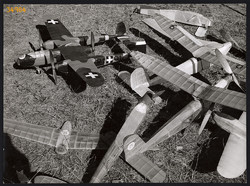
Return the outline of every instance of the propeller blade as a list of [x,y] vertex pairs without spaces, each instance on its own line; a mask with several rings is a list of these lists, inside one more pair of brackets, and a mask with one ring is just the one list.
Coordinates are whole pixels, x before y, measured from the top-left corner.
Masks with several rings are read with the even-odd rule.
[[204,129],[211,115],[212,111],[210,110],[208,110],[205,115],[200,127],[198,133],[198,135],[200,135]]
[[223,68],[228,74],[232,74],[233,73],[230,66],[229,65],[227,61],[221,52],[217,49],[215,49],[215,52],[217,57]]
[[238,80],[234,74],[228,62],[222,53],[217,49],[215,49],[216,56],[217,56],[219,61],[221,64],[223,68],[228,74],[232,75],[232,78],[233,80],[242,91],[245,92],[245,91],[240,85]]
[[93,52],[95,50],[94,45],[95,47],[95,38],[93,32],[91,32],[91,45]]
[[50,61],[52,68],[52,72],[55,83],[56,85],[57,83],[57,77],[56,73],[55,68],[54,58],[51,50],[49,50],[50,55],[49,59],[50,57]]
[[30,41],[29,44],[30,46],[34,52],[37,51],[34,46]]
[[234,44],[237,48],[241,49],[239,45],[231,36],[228,32],[223,29],[222,29],[219,31],[222,37],[228,42],[230,42]]
[[240,85],[238,80],[234,74],[232,74],[232,78],[235,83],[236,83],[238,87],[240,87],[241,90],[245,93],[246,92],[241,86],[242,85]]

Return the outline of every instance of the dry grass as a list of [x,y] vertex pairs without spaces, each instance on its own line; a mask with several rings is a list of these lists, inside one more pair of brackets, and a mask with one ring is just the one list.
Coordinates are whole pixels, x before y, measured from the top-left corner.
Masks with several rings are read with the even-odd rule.
[[[166,60],[170,63],[176,64],[185,61],[188,57],[168,43],[139,20],[146,16],[135,14],[131,15],[136,5],[114,5],[107,4],[103,5],[18,5],[26,8],[26,13],[10,13],[4,12],[4,60],[3,64],[4,74],[4,117],[40,125],[44,125],[59,128],[65,120],[71,120],[73,124],[73,129],[95,134],[110,130],[118,131],[130,111],[138,101],[138,96],[121,84],[116,77],[117,72],[125,67],[118,65],[105,67],[100,70],[107,81],[103,86],[96,88],[87,87],[85,91],[77,94],[72,92],[62,77],[58,77],[58,83],[56,87],[44,72],[38,76],[34,70],[18,70],[13,68],[14,59],[23,54],[31,51],[28,42],[32,42],[38,47],[38,34],[35,27],[38,24],[43,24],[45,17],[59,18],[74,36],[89,35],[91,30],[97,33],[104,33],[113,34],[117,23],[123,20],[129,28],[134,28],[133,32],[129,31],[129,35],[134,38],[143,37],[151,45],[146,49],[148,53]],[[180,133],[161,143],[159,151],[149,151],[145,154],[167,173],[166,183],[246,183],[246,174],[236,179],[224,179],[214,170],[207,172],[195,171],[192,167],[195,157],[202,154],[202,150],[206,149],[214,140],[211,131],[215,132],[221,129],[215,127],[211,130],[206,129],[201,136],[197,135],[199,124],[194,124],[186,128],[185,133]],[[91,169],[103,153],[93,153],[89,151],[77,150],[70,150],[68,154],[61,156],[56,154],[52,149],[47,146],[24,140],[11,136],[12,145],[16,148],[16,156],[10,156],[16,170],[23,170],[31,177],[39,168],[41,173],[51,175],[71,183],[86,182],[88,176],[91,176]],[[161,8],[196,11],[212,19],[213,25],[208,33],[221,39],[218,30],[223,27],[230,31],[231,36],[244,48],[246,47],[246,17],[219,4],[158,4],[153,6]],[[176,93],[168,88],[163,103],[152,108],[145,121],[137,132],[146,139],[175,113],[185,105],[178,97],[185,97],[185,93]],[[104,178],[102,182],[130,182],[134,183],[149,182],[123,161],[119,159]],[[214,69],[211,73],[206,72],[207,76],[212,83],[219,78],[218,69]],[[101,54],[111,52],[107,45],[96,46],[96,54]],[[166,108],[168,97],[173,107]],[[194,27],[185,26],[185,28],[194,33]],[[184,148],[179,151],[175,150],[178,145]],[[245,11],[246,7],[239,5],[241,11]],[[10,179],[15,179],[10,175],[5,175]],[[201,169],[206,169],[206,162]],[[8,6],[16,5],[4,5],[4,10]],[[164,45],[163,49],[158,46]],[[209,161],[218,161],[213,159]],[[129,66],[134,67],[131,63]],[[202,156],[210,156],[206,154]]]

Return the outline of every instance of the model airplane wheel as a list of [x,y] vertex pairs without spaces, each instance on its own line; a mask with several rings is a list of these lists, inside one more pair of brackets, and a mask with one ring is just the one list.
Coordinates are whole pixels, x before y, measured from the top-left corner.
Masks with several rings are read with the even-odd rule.
[[41,69],[39,68],[36,69],[36,74],[41,74]]

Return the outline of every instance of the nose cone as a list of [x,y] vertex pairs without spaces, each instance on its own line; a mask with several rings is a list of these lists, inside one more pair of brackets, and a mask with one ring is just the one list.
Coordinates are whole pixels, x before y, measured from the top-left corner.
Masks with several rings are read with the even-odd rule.
[[24,58],[25,60],[25,54],[23,55],[17,58],[19,59],[16,60],[16,63],[19,67],[21,64],[21,62]]
[[25,54],[21,56],[16,60],[16,64],[20,67],[31,67],[33,66],[35,62],[35,58],[33,58],[29,55]]

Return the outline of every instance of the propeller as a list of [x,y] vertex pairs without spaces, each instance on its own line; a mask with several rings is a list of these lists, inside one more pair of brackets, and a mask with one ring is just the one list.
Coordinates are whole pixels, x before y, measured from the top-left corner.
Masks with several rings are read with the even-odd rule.
[[241,47],[239,45],[231,36],[225,29],[222,29],[219,31],[222,37],[228,42],[232,42],[237,48],[241,49]]
[[217,49],[215,49],[215,53],[224,70],[229,74],[231,75],[233,80],[241,90],[245,93],[245,91],[240,85],[238,80],[232,70],[231,67],[230,67],[228,62],[222,53]]
[[[198,132],[198,135],[200,135],[204,129],[214,109],[215,103],[212,103],[209,107],[209,108],[206,113],[204,117]],[[229,84],[232,80],[232,77],[230,76],[226,76],[226,77],[219,80],[214,86],[215,87],[223,88],[227,88]]]
[[[198,132],[198,135],[200,135],[204,129],[212,113],[212,109],[209,109],[206,113],[204,117]],[[212,108],[214,105],[213,103],[213,105]]]
[[54,58],[51,50],[49,50],[50,55],[48,56],[50,56],[49,59],[50,62],[52,67],[52,72],[55,83],[56,85],[57,83],[57,77],[56,73],[55,68]]
[[93,32],[91,30],[91,45],[93,53],[95,50],[94,45],[95,47],[95,38]]
[[37,51],[34,46],[30,41],[29,44],[33,51],[36,52]]

